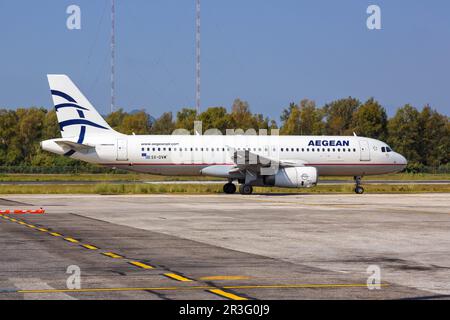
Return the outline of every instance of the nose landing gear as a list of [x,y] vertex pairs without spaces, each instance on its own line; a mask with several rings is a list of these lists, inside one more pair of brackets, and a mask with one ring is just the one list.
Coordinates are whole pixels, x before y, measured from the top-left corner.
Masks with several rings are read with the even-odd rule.
[[364,189],[361,185],[361,183],[362,177],[360,176],[356,176],[354,177],[355,183],[355,188],[354,190],[356,194],[363,194],[365,190]]

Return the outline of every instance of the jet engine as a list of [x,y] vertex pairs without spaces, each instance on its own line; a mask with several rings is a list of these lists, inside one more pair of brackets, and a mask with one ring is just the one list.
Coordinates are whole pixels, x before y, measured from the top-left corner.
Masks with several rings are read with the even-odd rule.
[[264,181],[265,185],[270,186],[282,187],[289,188],[308,188],[316,185],[318,181],[318,176],[317,169],[313,167],[286,167],[278,170],[277,174],[269,176],[264,177]]

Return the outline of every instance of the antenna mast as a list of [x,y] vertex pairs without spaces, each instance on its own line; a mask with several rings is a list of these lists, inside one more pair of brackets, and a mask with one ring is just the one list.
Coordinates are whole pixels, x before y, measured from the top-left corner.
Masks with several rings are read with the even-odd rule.
[[111,100],[110,113],[114,112],[115,108],[115,44],[116,46],[115,39],[115,0],[111,0],[111,79],[110,77],[111,85]]
[[201,101],[201,5],[200,0],[196,0],[196,105],[197,117],[200,113]]

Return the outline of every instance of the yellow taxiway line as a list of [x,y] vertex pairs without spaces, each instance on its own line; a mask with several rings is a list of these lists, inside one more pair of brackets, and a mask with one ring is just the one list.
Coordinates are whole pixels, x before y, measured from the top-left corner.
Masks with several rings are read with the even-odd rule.
[[154,267],[140,262],[134,261],[129,261],[129,264],[131,264],[135,266],[139,267],[143,269],[154,269]]
[[190,282],[194,281],[190,279],[174,273],[165,273],[164,276],[168,277],[175,280],[182,282]]
[[237,295],[224,291],[220,289],[210,289],[212,290],[207,290],[210,292],[220,296],[223,297],[227,298],[231,300],[248,300],[247,298],[241,297]]
[[[97,292],[142,291],[166,291],[189,290],[213,290],[218,289],[217,287],[207,286],[187,286],[185,287],[174,286],[170,287],[145,287],[99,288],[73,289],[75,290],[67,289],[54,289],[32,290],[19,290],[14,292],[19,293],[28,294],[31,293],[80,293]],[[367,288],[367,284],[287,284],[281,285],[262,285],[224,286],[219,288],[223,290],[234,290],[273,289],[317,289],[350,288]],[[388,284],[381,284],[381,287],[388,287]]]
[[219,281],[236,280],[247,280],[251,278],[247,276],[206,276],[204,277],[200,277],[199,280],[204,281]]
[[123,257],[117,254],[110,252],[103,252],[105,253],[101,253],[104,255],[114,259],[118,259],[123,258]]
[[83,244],[82,246],[87,249],[92,250],[98,250],[98,248],[92,245],[87,244]]

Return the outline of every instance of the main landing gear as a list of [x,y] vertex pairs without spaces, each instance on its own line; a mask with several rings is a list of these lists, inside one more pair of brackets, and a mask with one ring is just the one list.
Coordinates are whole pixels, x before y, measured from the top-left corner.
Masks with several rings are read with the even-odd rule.
[[245,195],[249,195],[253,193],[253,187],[250,185],[243,184],[239,186],[239,190],[240,194]]
[[356,176],[354,177],[355,183],[355,188],[354,190],[356,194],[362,194],[364,193],[364,189],[361,185],[361,183],[362,177],[360,176]]
[[[243,195],[249,195],[253,193],[253,188],[251,185],[241,184],[239,187],[239,193]],[[232,194],[236,193],[237,189],[236,185],[231,182],[225,184],[223,188],[224,193],[228,194]]]
[[230,182],[226,184],[225,184],[223,188],[224,193],[229,194],[234,194],[236,191],[237,190],[236,185]]

